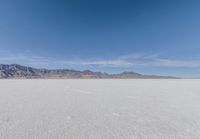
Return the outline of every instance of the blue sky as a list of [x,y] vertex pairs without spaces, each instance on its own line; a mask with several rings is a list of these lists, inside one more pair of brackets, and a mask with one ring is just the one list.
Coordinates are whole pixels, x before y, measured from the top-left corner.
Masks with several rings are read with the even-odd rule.
[[6,64],[15,63],[37,67],[52,68],[66,68],[82,70],[87,69],[112,73],[124,71],[135,71],[146,74],[174,75],[179,76],[200,76],[200,1],[198,0],[16,0],[0,0],[0,63]]

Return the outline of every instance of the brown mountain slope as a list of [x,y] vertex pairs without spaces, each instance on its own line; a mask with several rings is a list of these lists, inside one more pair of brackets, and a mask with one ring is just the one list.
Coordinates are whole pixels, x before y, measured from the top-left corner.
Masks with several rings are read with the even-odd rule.
[[57,69],[53,70],[49,69],[40,69],[29,67],[19,65],[15,64],[8,65],[0,64],[0,78],[6,79],[13,78],[28,78],[40,78],[45,79],[52,78],[71,79],[82,79],[99,78],[99,79],[103,78],[120,79],[130,79],[157,78],[164,78],[162,79],[169,78],[177,78],[175,77],[165,76],[147,75],[143,75],[138,73],[132,72],[125,72],[118,74],[111,74],[99,72],[95,72],[87,70],[83,71],[72,70],[64,69]]

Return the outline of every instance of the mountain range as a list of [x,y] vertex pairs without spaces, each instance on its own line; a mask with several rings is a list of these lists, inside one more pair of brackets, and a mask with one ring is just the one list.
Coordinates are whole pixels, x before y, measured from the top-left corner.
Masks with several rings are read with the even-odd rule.
[[76,70],[62,69],[42,69],[24,66],[16,64],[7,65],[3,64],[0,64],[0,79],[38,79],[36,78],[43,79],[105,79],[141,79],[151,79],[155,78],[160,79],[160,78],[165,79],[172,78],[176,78],[178,77],[167,76],[147,75],[140,74],[135,72],[124,72],[117,74],[111,74],[99,72],[95,72],[88,70],[80,71]]

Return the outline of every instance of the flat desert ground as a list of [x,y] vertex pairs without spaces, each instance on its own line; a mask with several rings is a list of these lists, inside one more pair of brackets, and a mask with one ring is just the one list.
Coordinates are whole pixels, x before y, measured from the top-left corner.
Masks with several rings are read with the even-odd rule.
[[156,79],[114,80],[109,79],[105,80],[96,79],[96,80],[89,79],[89,80],[79,79],[81,80],[0,80],[0,139],[200,139],[200,80],[178,79]]

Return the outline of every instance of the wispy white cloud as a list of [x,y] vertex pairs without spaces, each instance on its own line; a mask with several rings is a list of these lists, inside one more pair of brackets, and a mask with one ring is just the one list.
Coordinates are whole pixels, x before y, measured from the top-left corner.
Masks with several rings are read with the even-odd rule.
[[200,60],[188,60],[176,59],[164,58],[162,57],[158,54],[149,55],[143,54],[133,54],[123,55],[115,58],[109,59],[110,58],[96,59],[85,59],[77,60],[69,59],[71,60],[49,58],[45,57],[38,56],[34,56],[29,54],[14,54],[3,51],[1,52],[5,54],[0,55],[0,63],[5,64],[12,64],[14,63],[27,65],[36,67],[53,68],[65,68],[82,67],[86,67],[86,68],[91,66],[96,67],[106,67],[121,68],[142,67],[164,67],[175,68],[179,67],[192,68],[199,68],[200,66]]
[[158,55],[159,54],[149,55],[143,55],[135,54],[137,55],[132,54],[130,55],[125,55],[118,57],[114,59],[107,59],[93,60],[89,60],[71,61],[66,61],[66,64],[82,65],[87,66],[92,65],[96,66],[113,67],[127,68],[128,67],[169,67],[173,68],[178,67],[195,68],[200,67],[200,60],[185,60],[177,59],[163,58]]

